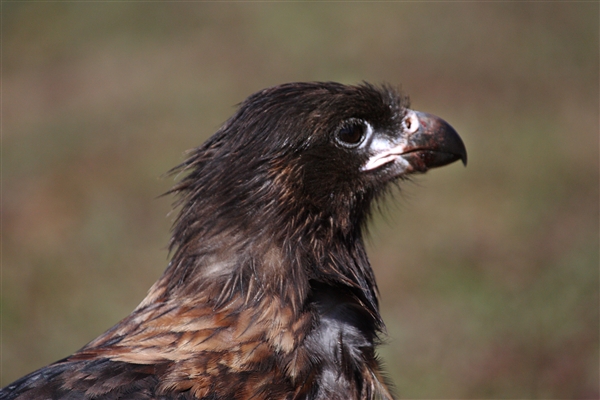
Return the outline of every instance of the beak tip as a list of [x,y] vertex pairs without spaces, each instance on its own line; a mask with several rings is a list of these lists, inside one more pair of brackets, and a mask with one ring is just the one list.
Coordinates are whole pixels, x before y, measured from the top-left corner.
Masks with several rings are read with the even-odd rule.
[[460,159],[464,167],[466,167],[468,162],[468,161],[466,150],[466,149],[460,154],[459,155]]
[[422,146],[431,150],[447,154],[443,157],[432,158],[432,161],[428,168],[440,167],[451,163],[460,160],[466,168],[467,164],[467,150],[461,138],[452,126],[442,119],[434,115],[422,112],[414,111],[421,124],[422,128],[421,133],[427,133],[421,138],[427,138]]

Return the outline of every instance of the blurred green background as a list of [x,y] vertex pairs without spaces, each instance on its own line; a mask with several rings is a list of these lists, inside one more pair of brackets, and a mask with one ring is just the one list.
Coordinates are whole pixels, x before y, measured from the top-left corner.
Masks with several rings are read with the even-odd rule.
[[234,110],[234,105],[257,90],[284,82],[314,80],[388,82],[399,85],[411,96],[413,108],[443,116],[462,135],[470,155],[467,169],[458,164],[433,171],[405,185],[373,221],[368,249],[378,279],[389,338],[380,352],[402,398],[599,398],[599,157],[598,150],[599,70],[599,4],[595,2],[263,3],[110,3],[2,2],[2,310],[1,385],[71,353],[130,313],[167,265],[171,198],[156,198],[174,183],[160,175],[183,160],[183,151],[203,143]]

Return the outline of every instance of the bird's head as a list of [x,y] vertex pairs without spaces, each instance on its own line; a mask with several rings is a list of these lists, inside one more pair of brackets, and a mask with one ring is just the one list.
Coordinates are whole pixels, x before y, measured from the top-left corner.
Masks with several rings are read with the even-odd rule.
[[[196,229],[205,230],[224,221],[243,230],[250,227],[258,232],[266,231],[266,222],[280,233],[304,232],[304,228],[318,230],[328,224],[327,231],[340,229],[347,234],[363,224],[374,198],[392,182],[416,172],[422,172],[460,160],[466,163],[466,151],[461,139],[450,125],[438,117],[409,109],[408,98],[390,86],[377,87],[369,84],[354,86],[318,83],[290,83],[266,89],[252,95],[241,104],[238,110],[211,139],[195,150],[190,158],[177,169],[190,172],[174,190],[182,194],[182,220],[187,216],[193,217],[180,232],[190,234],[190,224],[196,223]],[[205,216],[199,219],[198,212]]]

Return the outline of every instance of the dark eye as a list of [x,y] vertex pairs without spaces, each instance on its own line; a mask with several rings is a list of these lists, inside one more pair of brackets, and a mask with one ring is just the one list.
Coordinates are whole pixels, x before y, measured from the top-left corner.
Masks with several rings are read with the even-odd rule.
[[339,129],[336,134],[337,142],[346,147],[355,147],[359,145],[364,139],[365,135],[367,131],[367,127],[364,121],[352,119],[345,122]]

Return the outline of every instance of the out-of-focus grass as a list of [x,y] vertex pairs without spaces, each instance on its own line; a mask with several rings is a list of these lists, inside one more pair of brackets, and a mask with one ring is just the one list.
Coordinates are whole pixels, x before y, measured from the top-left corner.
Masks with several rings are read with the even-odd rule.
[[368,249],[378,278],[389,338],[381,353],[402,398],[598,398],[598,85],[598,3],[169,3],[2,3],[2,330],[1,385],[76,350],[131,311],[166,266],[170,200],[158,198],[174,181],[157,177],[182,160],[182,152],[203,142],[233,111],[233,106],[255,90],[283,82],[303,80],[367,81],[400,84],[411,96],[414,108],[444,116],[461,134],[469,150],[469,167],[453,165],[408,182],[374,219]]

